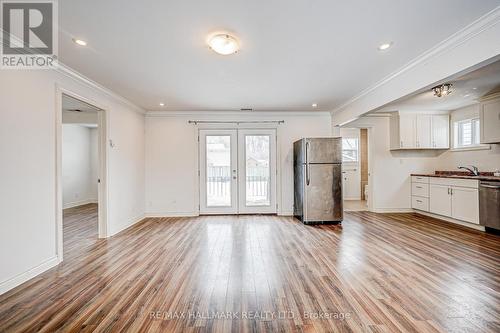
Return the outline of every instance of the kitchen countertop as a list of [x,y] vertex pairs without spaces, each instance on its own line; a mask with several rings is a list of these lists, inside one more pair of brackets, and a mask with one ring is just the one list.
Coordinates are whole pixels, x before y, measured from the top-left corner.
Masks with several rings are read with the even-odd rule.
[[500,177],[495,176],[490,172],[482,173],[478,176],[474,176],[467,172],[453,171],[437,171],[433,174],[411,174],[411,176],[432,177],[443,178],[466,179],[478,180],[487,181],[500,181]]

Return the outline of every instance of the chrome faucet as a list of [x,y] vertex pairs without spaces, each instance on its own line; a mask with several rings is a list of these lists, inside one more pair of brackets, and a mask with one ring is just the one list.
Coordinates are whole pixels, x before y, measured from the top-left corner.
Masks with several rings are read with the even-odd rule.
[[469,169],[469,167],[461,166],[459,166],[458,169],[462,169],[467,170],[473,174],[475,176],[479,176],[479,171],[477,167],[472,165],[471,164]]

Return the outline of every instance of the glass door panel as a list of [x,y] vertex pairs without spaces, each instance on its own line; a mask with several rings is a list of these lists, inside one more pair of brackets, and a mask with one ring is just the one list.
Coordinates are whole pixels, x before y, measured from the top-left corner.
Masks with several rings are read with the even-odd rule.
[[243,129],[238,131],[239,175],[239,213],[276,213],[276,147],[276,133],[274,129]]
[[237,213],[237,153],[237,130],[200,130],[199,160],[200,166],[200,214],[233,214]]

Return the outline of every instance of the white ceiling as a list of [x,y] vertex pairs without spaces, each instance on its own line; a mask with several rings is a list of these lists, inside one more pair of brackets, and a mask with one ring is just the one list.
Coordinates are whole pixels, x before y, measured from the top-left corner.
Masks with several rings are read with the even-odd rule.
[[430,88],[418,91],[411,95],[390,103],[379,109],[375,112],[408,111],[408,110],[415,111],[419,110],[426,111],[435,111],[442,110],[447,111],[454,110],[477,103],[481,97],[493,93],[500,91],[500,60],[480,68],[461,76],[440,82],[439,84],[444,83],[450,83],[453,85],[451,94],[439,98],[434,95]]
[[[60,26],[59,57],[66,64],[147,110],[236,110],[249,107],[258,110],[310,110],[312,103],[318,103],[318,110],[331,110],[401,67],[413,59],[499,5],[500,0],[431,0],[403,1],[399,0],[357,1],[224,0],[198,1],[146,0],[142,1],[100,0],[65,0],[59,2],[59,22]],[[206,35],[216,31],[227,31],[236,35],[242,42],[241,50],[237,55],[219,56],[206,47]],[[385,41],[394,41],[393,47],[385,52],[379,52],[376,47]],[[79,47],[71,41],[74,36],[88,41],[88,47]],[[159,108],[160,101],[166,103],[166,107]]]

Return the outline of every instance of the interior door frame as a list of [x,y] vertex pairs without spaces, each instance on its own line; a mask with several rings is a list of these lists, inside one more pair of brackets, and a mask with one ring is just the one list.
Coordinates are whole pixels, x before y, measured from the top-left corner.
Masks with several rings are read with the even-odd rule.
[[202,161],[200,158],[200,130],[211,130],[250,129],[274,129],[276,132],[276,206],[276,215],[293,215],[293,211],[283,211],[282,199],[283,197],[282,192],[281,169],[278,167],[282,159],[282,155],[280,143],[281,133],[279,126],[277,124],[261,123],[240,123],[236,122],[233,124],[210,123],[196,124],[193,127],[193,136],[198,148],[194,153],[195,166],[195,172],[194,176],[195,180],[195,184],[198,191],[195,193],[194,200],[196,209],[198,215],[205,215],[200,211],[201,183],[201,177],[200,164]]
[[56,156],[55,167],[56,180],[55,185],[56,245],[56,251],[59,263],[63,261],[63,210],[62,187],[62,101],[63,95],[66,95],[91,105],[99,109],[98,114],[98,150],[99,168],[98,172],[100,182],[98,186],[98,238],[108,238],[108,157],[109,155],[107,141],[108,143],[109,124],[107,120],[108,116],[108,108],[95,101],[56,84],[55,119],[55,140]]
[[[201,129],[199,132],[198,148],[199,154],[199,170],[198,175],[200,180],[199,183],[199,210],[200,214],[208,215],[229,214],[238,214],[238,175],[233,173],[235,169],[238,173],[238,131],[234,129],[226,129],[222,130],[210,129]],[[231,137],[230,146],[230,153],[231,163],[230,167],[231,171],[231,186],[231,206],[208,206],[207,201],[206,181],[202,182],[202,176],[205,181],[207,176],[206,159],[206,148],[202,149],[201,147],[206,147],[206,138],[210,132],[215,136],[216,135],[222,136],[227,135]]]
[[[261,128],[259,129],[242,129],[238,130],[238,205],[238,214],[277,214],[277,190],[276,185],[277,171],[277,154],[276,129],[269,129]],[[265,135],[270,137],[270,155],[269,159],[270,165],[270,189],[271,193],[269,206],[246,206],[246,178],[246,165],[245,161],[246,153],[246,145],[243,139],[246,135],[246,133],[251,133],[254,135]],[[244,147],[241,151],[240,147]]]

